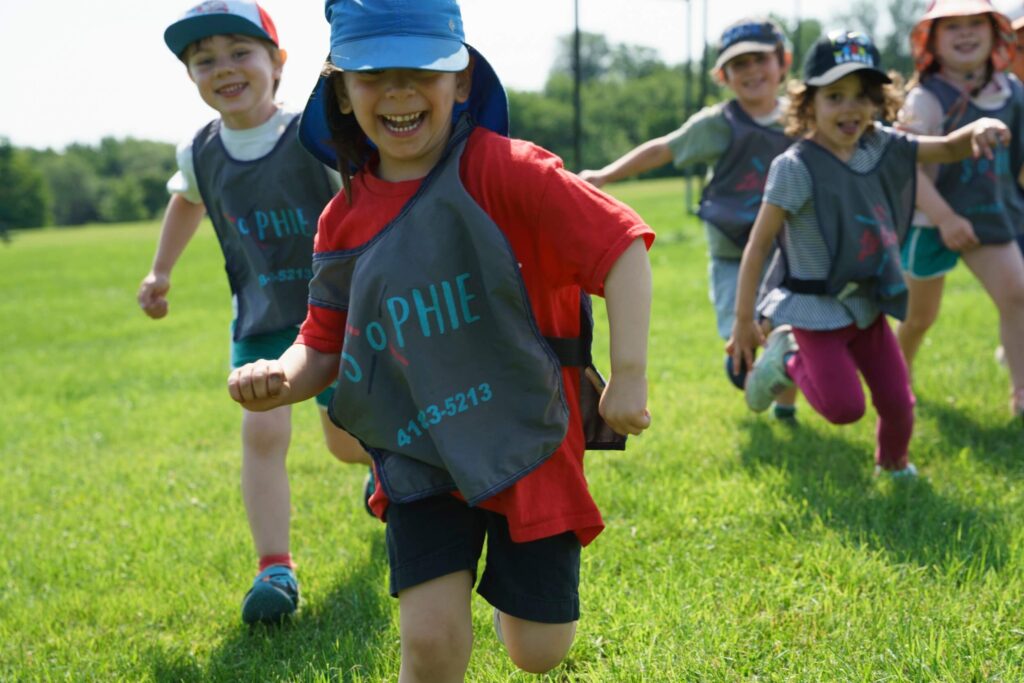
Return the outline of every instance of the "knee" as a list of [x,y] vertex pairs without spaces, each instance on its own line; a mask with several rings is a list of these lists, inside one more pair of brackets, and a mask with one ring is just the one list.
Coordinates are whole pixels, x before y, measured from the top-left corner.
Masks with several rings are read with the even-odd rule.
[[261,413],[245,413],[243,418],[242,437],[247,450],[256,454],[263,453],[275,453],[287,448],[290,440],[290,413],[285,409],[279,409]]
[[339,461],[350,464],[370,464],[371,460],[367,453],[356,439],[345,432],[336,429],[325,433],[325,442],[330,453]]
[[936,321],[938,316],[938,307],[922,310],[908,310],[906,317],[899,325],[899,333],[906,334],[924,335]]
[[852,399],[833,402],[820,411],[823,417],[831,423],[839,425],[855,423],[863,417],[865,410],[865,405],[863,400],[858,401]]
[[502,615],[503,635],[510,658],[519,669],[532,674],[542,674],[550,671],[559,665],[565,658],[574,640],[576,629],[576,622],[561,624],[542,624],[516,620],[506,615]]
[[415,680],[447,680],[461,677],[465,672],[472,647],[472,632],[453,624],[439,623],[434,622],[427,628],[408,630],[403,629],[401,647],[402,653],[402,669],[412,674]]
[[1006,283],[994,297],[994,302],[1002,317],[1010,315],[1020,316],[1024,315],[1024,282]]

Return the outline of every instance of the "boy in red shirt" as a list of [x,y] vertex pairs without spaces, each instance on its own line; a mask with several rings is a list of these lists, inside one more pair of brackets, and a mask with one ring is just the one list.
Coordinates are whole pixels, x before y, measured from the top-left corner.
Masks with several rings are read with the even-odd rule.
[[412,15],[386,0],[358,3],[328,0],[326,13],[332,27],[331,57],[305,111],[300,135],[316,156],[339,167],[346,189],[325,209],[319,224],[308,315],[296,344],[277,361],[261,361],[234,371],[229,380],[229,393],[250,410],[269,409],[310,395],[338,377],[331,418],[358,437],[373,455],[379,483],[370,505],[386,520],[392,593],[400,599],[402,681],[462,679],[472,647],[470,596],[484,539],[488,540],[488,560],[478,590],[495,608],[496,624],[514,662],[526,671],[545,672],[561,662],[573,640],[578,613],[579,552],[604,527],[583,475],[584,428],[580,400],[589,387],[580,370],[590,363],[580,339],[590,334],[580,308],[583,291],[606,296],[611,340],[611,376],[600,397],[600,413],[615,432],[638,434],[650,425],[645,371],[652,281],[646,251],[654,234],[632,210],[566,172],[557,158],[532,144],[507,138],[507,103],[502,86],[482,55],[464,44],[459,6],[447,0],[425,0]]

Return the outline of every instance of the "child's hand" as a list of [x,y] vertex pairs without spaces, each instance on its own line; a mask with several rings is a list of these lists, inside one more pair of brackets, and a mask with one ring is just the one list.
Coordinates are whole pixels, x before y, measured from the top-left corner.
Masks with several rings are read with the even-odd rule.
[[973,155],[976,159],[982,156],[988,159],[993,159],[995,147],[1008,145],[1012,135],[1004,122],[990,118],[984,118],[978,120],[974,125],[971,137],[971,146]]
[[577,175],[583,180],[600,189],[607,181],[600,171],[590,170],[583,170]]
[[761,327],[754,320],[746,320],[742,321],[738,319],[734,322],[732,334],[725,347],[726,352],[733,358],[733,368],[752,368],[754,363],[755,349],[764,343],[765,335]]
[[138,304],[147,315],[155,320],[166,316],[168,309],[168,303],[166,297],[170,287],[169,278],[165,275],[160,275],[150,272],[141,282],[137,295]]
[[599,413],[613,430],[622,435],[637,435],[650,426],[652,417],[646,407],[647,399],[647,384],[645,375],[616,374],[612,373],[602,394],[599,404]]
[[291,387],[283,367],[278,360],[259,360],[233,370],[228,379],[228,390],[231,398],[250,411],[264,411],[284,404],[290,392]]
[[978,246],[979,241],[970,222],[958,214],[951,212],[948,216],[937,222],[936,226],[939,231],[942,241],[948,249],[960,252]]

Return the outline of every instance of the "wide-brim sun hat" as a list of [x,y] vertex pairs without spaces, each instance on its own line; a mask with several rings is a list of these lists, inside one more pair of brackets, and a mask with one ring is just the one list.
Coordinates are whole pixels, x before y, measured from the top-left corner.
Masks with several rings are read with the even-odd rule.
[[[504,88],[490,64],[477,50],[466,44],[459,5],[455,0],[325,0],[325,15],[331,27],[329,62],[343,71],[360,71],[390,69],[418,69],[447,72],[461,72],[473,59],[473,70],[470,95],[466,103],[457,103],[453,111],[453,119],[468,111],[477,124],[503,135],[508,135],[508,101]],[[327,107],[337,107],[326,76],[321,76],[314,87],[301,117],[299,132],[300,141],[318,160],[336,169],[338,162],[327,121]]]
[[821,87],[829,85],[853,73],[865,71],[882,83],[892,83],[891,79],[882,68],[880,52],[867,35],[853,31],[840,30],[830,32],[822,36],[812,45],[805,59],[803,73],[804,83],[809,86]]
[[785,46],[786,38],[777,25],[770,21],[756,20],[742,20],[724,29],[719,44],[719,53],[711,72],[720,72],[729,61],[741,55],[751,53],[767,53],[774,52],[781,46]]
[[992,14],[996,27],[991,58],[994,71],[1002,71],[1010,65],[1016,52],[1016,39],[1013,26],[1007,16],[996,9],[989,0],[931,0],[924,14],[911,31],[910,39],[912,55],[917,72],[923,72],[934,63],[935,55],[931,52],[929,44],[934,22],[940,18],[969,16],[983,14]]
[[268,13],[255,2],[244,0],[211,0],[197,5],[189,9],[177,20],[167,27],[164,33],[164,40],[170,50],[180,58],[187,46],[197,41],[215,35],[244,35],[267,40],[279,47],[279,41],[276,28]]

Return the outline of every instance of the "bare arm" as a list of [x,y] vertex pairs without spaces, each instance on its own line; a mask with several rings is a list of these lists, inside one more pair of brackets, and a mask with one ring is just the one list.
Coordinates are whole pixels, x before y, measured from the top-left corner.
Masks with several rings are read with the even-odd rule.
[[1009,130],[1000,120],[989,118],[981,118],[944,136],[918,136],[918,162],[923,164],[932,163],[953,163],[972,156],[976,158],[983,156],[989,159],[993,158],[995,148],[1000,145],[1007,145],[1012,137]]
[[605,281],[605,295],[609,324],[611,373],[600,402],[600,413],[612,428],[620,434],[638,434],[650,425],[651,419],[647,407],[647,382],[646,377],[648,340],[652,291],[652,280],[650,264],[643,240],[638,238],[625,250],[612,267]]
[[760,208],[743,254],[738,277],[735,311],[735,318],[732,334],[726,345],[726,350],[733,358],[734,367],[739,368],[744,361],[749,369],[753,365],[755,347],[764,342],[762,329],[754,322],[754,311],[755,299],[765,261],[770,253],[774,241],[784,225],[785,210],[775,205],[763,202]]
[[137,301],[144,312],[153,319],[163,318],[168,313],[168,304],[166,296],[170,287],[170,273],[196,231],[205,211],[204,205],[191,202],[179,194],[173,194],[170,199],[164,216],[158,245],[151,269],[142,281],[137,294]]
[[939,230],[942,241],[950,250],[961,251],[978,245],[978,239],[969,221],[957,214],[938,191],[930,178],[922,169],[918,168],[917,175],[916,206],[925,213],[931,223]]
[[643,143],[621,157],[599,170],[585,170],[580,172],[580,178],[598,187],[660,167],[672,161],[672,154],[667,141],[667,135]]
[[302,344],[293,344],[277,360],[259,360],[236,369],[230,373],[228,380],[228,392],[234,400],[250,411],[265,411],[284,405],[303,401],[320,393],[336,378],[340,354],[324,353]]

